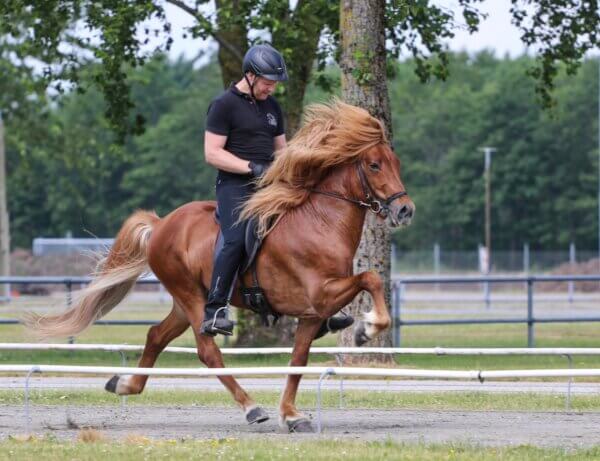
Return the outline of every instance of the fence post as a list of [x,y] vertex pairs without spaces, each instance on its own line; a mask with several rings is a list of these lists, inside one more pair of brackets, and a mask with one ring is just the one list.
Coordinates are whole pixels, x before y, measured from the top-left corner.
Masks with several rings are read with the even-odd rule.
[[[436,277],[438,277],[440,273],[440,262],[441,258],[440,251],[440,247],[439,243],[435,243],[434,246],[433,252],[434,260],[434,273]],[[435,283],[435,291],[439,291],[440,287],[439,283]]]
[[534,329],[533,306],[533,278],[528,276],[527,281],[527,320],[528,342],[528,347],[531,348],[535,346]]
[[401,343],[401,321],[400,317],[401,311],[402,293],[402,289],[403,285],[401,281],[394,284],[394,291],[393,314],[394,330],[393,343],[394,347],[400,347]]
[[523,270],[524,274],[528,275],[530,271],[530,256],[529,245],[528,243],[524,243],[523,248]]

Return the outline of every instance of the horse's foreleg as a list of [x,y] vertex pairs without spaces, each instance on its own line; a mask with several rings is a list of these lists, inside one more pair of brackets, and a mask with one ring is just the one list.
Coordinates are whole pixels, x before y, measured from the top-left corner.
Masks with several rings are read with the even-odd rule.
[[[298,388],[302,375],[288,375],[285,388],[280,401],[280,418],[279,422],[281,427],[291,432],[315,432],[308,418],[297,411],[295,404],[295,400]],[[318,318],[311,318],[309,319],[300,319],[296,332],[294,348],[290,362],[290,366],[304,366],[307,364],[310,347],[314,337],[321,326],[322,319]]]
[[[174,339],[181,335],[188,327],[189,323],[185,315],[179,306],[174,303],[172,311],[169,314],[163,321],[149,329],[145,346],[143,353],[138,363],[138,367],[143,368],[148,368],[153,367],[159,355],[168,344]],[[121,376],[115,375],[106,383],[105,388],[107,391],[122,395],[138,394],[142,392],[148,379],[148,375],[125,375]]]
[[391,319],[385,301],[382,281],[380,276],[372,270],[348,277],[328,280],[313,294],[314,304],[320,314],[326,318],[336,313],[344,306],[351,302],[358,293],[364,290],[370,293],[374,302],[372,310],[364,314],[363,320],[357,326],[355,333],[355,342],[360,346],[377,335],[391,324]]

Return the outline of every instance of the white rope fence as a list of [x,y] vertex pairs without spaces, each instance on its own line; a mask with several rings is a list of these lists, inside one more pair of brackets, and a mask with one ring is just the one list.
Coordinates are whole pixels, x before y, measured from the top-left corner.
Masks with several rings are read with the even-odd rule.
[[[478,355],[482,356],[489,355],[493,356],[512,355],[554,355],[558,356],[577,355],[600,355],[600,348],[451,348],[439,347],[427,348],[357,347],[312,347],[310,353],[335,355],[340,354],[380,354],[403,355]],[[53,343],[0,343],[0,350],[73,350],[86,351],[101,350],[111,352],[140,352],[144,350],[144,345],[112,344],[75,344]],[[220,348],[221,352],[225,355],[258,355],[281,354],[291,354],[293,349],[289,347],[271,347],[269,348]],[[192,347],[166,347],[163,352],[189,354],[197,354],[197,349]]]
[[[321,383],[327,376],[340,376],[340,402],[342,402],[344,376],[352,376],[453,379],[478,380],[483,383],[486,379],[529,378],[569,378],[566,407],[570,410],[571,379],[575,377],[600,377],[600,369],[543,369],[521,370],[469,370],[465,371],[451,370],[389,369],[348,367],[256,367],[207,369],[203,368],[150,368],[95,366],[43,365],[25,364],[23,365],[0,365],[0,373],[27,373],[25,388],[25,403],[28,432],[30,427],[29,408],[29,381],[32,373],[85,374],[133,374],[153,376],[225,376],[288,375],[293,374],[318,376],[317,395],[317,431],[321,433]],[[311,347],[311,353],[329,354],[335,355],[340,364],[342,354],[436,355],[440,356],[459,355],[495,356],[508,355],[529,355],[564,356],[568,358],[570,367],[572,367],[572,355],[600,355],[600,348],[445,348],[441,347],[427,348],[368,348],[346,347]],[[86,344],[0,343],[0,350],[67,350],[120,352],[124,365],[126,361],[125,352],[143,352],[144,345]],[[229,355],[249,355],[290,354],[293,349],[289,347],[276,347],[272,348],[223,348],[221,353]],[[163,351],[174,353],[197,354],[196,348],[182,347],[168,347]]]
[[231,376],[266,375],[312,375],[319,376],[317,388],[317,432],[321,433],[322,427],[321,412],[321,388],[323,380],[329,376],[363,376],[459,379],[478,380],[482,383],[485,379],[502,378],[559,377],[595,377],[600,376],[600,369],[503,370],[493,370],[489,371],[479,370],[462,371],[450,370],[387,369],[348,367],[258,367],[236,368],[215,368],[211,369],[201,368],[146,368],[124,367],[85,366],[40,365],[0,365],[0,372],[27,372],[25,391],[25,409],[28,434],[30,430],[29,393],[29,379],[33,373],[96,374],[134,374],[155,376],[159,375],[172,376]]
[[23,373],[32,371],[42,373],[77,374],[130,374],[156,376],[238,376],[275,375],[308,375],[319,376],[323,375],[348,376],[393,377],[479,380],[507,378],[539,378],[562,377],[600,377],[600,369],[541,369],[519,370],[472,370],[462,371],[456,370],[362,368],[356,367],[264,367],[220,368],[149,368],[96,366],[43,365],[25,364],[16,365],[0,365],[0,373],[14,372]]

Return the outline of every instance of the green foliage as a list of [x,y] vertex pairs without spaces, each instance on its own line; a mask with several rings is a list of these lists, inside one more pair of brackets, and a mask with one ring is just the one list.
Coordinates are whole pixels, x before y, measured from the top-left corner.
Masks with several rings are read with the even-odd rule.
[[[203,142],[204,118],[209,101],[220,91],[218,68],[213,64],[197,72],[188,61],[169,62],[162,56],[158,56],[143,67],[129,72],[134,102],[147,121],[147,131],[139,137],[127,139],[125,145],[114,145],[115,137],[103,113],[105,101],[101,93],[91,88],[85,94],[71,93],[59,98],[54,109],[39,113],[31,113],[27,119],[16,118],[7,121],[8,197],[11,220],[12,244],[16,246],[30,247],[32,237],[63,235],[70,230],[75,236],[110,236],[115,234],[125,217],[138,207],[154,209],[163,214],[190,200],[213,198],[214,170],[203,161]],[[96,66],[91,66],[83,75],[84,80],[93,78]]]
[[[579,248],[595,248],[597,232],[597,61],[587,60],[576,77],[559,74],[555,91],[557,103],[552,113],[544,112],[535,101],[534,83],[524,72],[535,62],[533,58],[499,59],[486,52],[470,57],[465,54],[449,55],[450,78],[422,85],[414,75],[415,61],[396,62],[394,68],[397,78],[389,84],[393,116],[395,149],[402,160],[402,177],[418,208],[413,226],[394,235],[399,248],[429,248],[435,241],[450,249],[472,249],[483,240],[484,193],[482,145],[492,145],[499,148],[492,161],[492,233],[494,249],[520,248],[527,241],[535,248],[554,248],[574,241]],[[13,246],[29,247],[34,236],[60,236],[70,231],[76,236],[113,236],[123,221],[135,208],[156,209],[161,216],[190,199],[213,199],[214,169],[204,162],[203,149],[204,118],[209,101],[222,89],[217,64],[198,69],[185,60],[172,62],[159,55],[142,67],[129,70],[127,77],[132,85],[132,99],[147,122],[146,132],[115,148],[114,135],[103,114],[106,102],[99,91],[91,89],[84,94],[68,93],[50,105],[39,99],[20,98],[29,110],[7,115],[8,194]],[[329,100],[331,94],[312,84],[307,91],[306,102]],[[323,69],[324,76],[335,85],[339,80],[339,71],[332,67]],[[82,74],[84,84],[95,72],[94,65]]]
[[394,235],[401,248],[429,247],[436,242],[449,249],[473,249],[483,240],[484,212],[483,146],[497,146],[492,163],[492,244],[494,248],[509,249],[521,248],[526,241],[536,248],[562,248],[572,241],[582,248],[595,248],[597,243],[597,122],[597,61],[586,61],[577,77],[567,76],[565,71],[558,74],[555,94],[557,105],[552,112],[543,111],[535,101],[534,82],[523,75],[535,59],[524,57],[514,60],[497,60],[486,52],[470,58],[466,55],[451,56],[449,80],[421,85],[411,75],[411,63],[399,66],[398,77],[390,86],[393,115],[395,148],[403,162],[403,179],[417,206],[416,220],[410,228]]
[[549,1],[527,0],[520,2],[512,0],[511,12],[515,25],[520,29],[522,41],[529,47],[534,47],[537,51],[536,64],[528,69],[528,73],[537,80],[536,91],[545,106],[550,106],[555,102],[551,95],[560,68],[559,63],[564,63],[567,74],[573,75],[580,65],[582,57],[590,50],[598,45],[598,32],[600,28],[600,18],[597,0],[586,1],[572,0],[557,0]]
[[[30,0],[9,0],[0,4],[0,45],[9,46],[13,49],[18,59],[25,63],[27,58],[37,59],[43,67],[43,82],[60,93],[64,91],[64,82],[71,82],[82,90],[86,87],[81,84],[82,71],[89,71],[88,63],[93,60],[102,64],[93,68],[86,84],[93,84],[102,91],[107,102],[105,115],[121,141],[129,133],[141,133],[144,119],[139,115],[129,116],[133,105],[128,93],[130,88],[125,71],[125,67],[143,64],[147,57],[139,49],[144,42],[136,34],[138,25],[153,17],[164,20],[164,11],[151,0],[122,1],[118,0],[86,1],[82,0],[55,0],[42,2]],[[98,34],[98,43],[92,43],[90,32]],[[81,33],[82,25],[86,33]],[[167,49],[170,42],[166,40]]]
[[[240,61],[244,51],[228,42],[228,33],[234,30],[269,32],[273,43],[280,48],[288,61],[292,80],[286,88],[291,94],[284,97],[284,106],[296,121],[306,82],[310,80],[313,61],[318,62],[315,82],[329,89],[331,82],[324,77],[323,70],[328,59],[339,57],[339,2],[328,0],[297,1],[293,10],[287,0],[216,1],[217,15],[204,13],[199,9],[208,0],[197,0],[193,6],[178,0],[159,2],[155,0],[47,0],[7,0],[0,3],[0,46],[10,46],[20,66],[25,67],[26,58],[36,58],[43,67],[43,86],[52,85],[61,93],[65,82],[73,84],[81,91],[92,85],[102,92],[106,101],[105,114],[119,141],[124,142],[127,134],[140,134],[144,126],[143,110],[132,113],[135,105],[130,93],[132,82],[128,81],[127,69],[144,64],[153,53],[143,50],[150,35],[163,38],[158,50],[169,50],[175,34],[166,18],[163,5],[167,3],[194,17],[196,23],[183,35],[216,39],[221,48],[228,50],[231,59]],[[551,95],[561,62],[565,63],[567,73],[574,73],[587,50],[597,45],[600,17],[597,13],[597,1],[559,0],[555,1],[527,0],[520,2],[513,0],[511,10],[513,21],[521,31],[524,43],[539,51],[539,58],[525,70],[537,80],[535,89],[546,107],[553,103]],[[408,54],[414,59],[414,70],[424,83],[432,76],[443,79],[448,77],[448,55],[443,42],[453,36],[457,23],[452,12],[428,0],[394,0],[386,2],[386,31],[391,59]],[[464,24],[470,32],[476,31],[483,16],[476,6],[484,0],[459,0]],[[363,81],[373,78],[362,65],[356,72],[359,79]],[[93,68],[84,85],[81,71],[88,71],[90,61],[101,64]],[[151,18],[161,25],[155,30],[150,30],[146,25]],[[263,34],[253,34],[255,41],[264,39]]]

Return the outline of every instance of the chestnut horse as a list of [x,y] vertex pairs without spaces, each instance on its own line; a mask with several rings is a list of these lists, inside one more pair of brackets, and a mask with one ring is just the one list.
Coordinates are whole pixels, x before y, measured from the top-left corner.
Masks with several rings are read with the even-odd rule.
[[[261,284],[274,312],[299,318],[290,366],[306,366],[312,340],[323,322],[349,303],[362,290],[370,292],[375,305],[356,326],[355,339],[359,345],[374,337],[390,325],[390,317],[385,303],[382,280],[375,272],[369,271],[353,275],[353,258],[359,243],[366,213],[371,210],[394,227],[409,224],[414,212],[414,205],[406,193],[400,178],[400,163],[388,144],[382,123],[358,107],[336,101],[307,107],[302,127],[259,182],[259,189],[243,208],[242,217],[255,217],[258,221],[258,231],[264,239],[256,264]],[[187,203],[161,219],[152,212],[138,211],[126,220],[93,282],[81,292],[73,308],[55,316],[30,316],[25,322],[40,337],[75,336],[122,301],[142,273],[150,268],[173,297],[173,308],[164,320],[149,330],[139,367],[152,367],[161,351],[191,325],[195,336],[199,358],[209,367],[224,367],[221,352],[212,337],[199,334],[208,289],[210,285],[214,248],[219,228],[214,216],[216,204],[210,200]],[[290,431],[313,431],[310,421],[296,409],[295,399],[301,375],[289,375],[280,402],[280,425]],[[220,380],[245,412],[248,422],[261,422],[269,418],[232,376],[220,376]],[[147,381],[148,375],[114,376],[107,384],[106,389],[121,395],[141,393]],[[239,291],[234,289],[231,305],[244,307]],[[251,274],[245,273],[242,278],[249,286]]]

